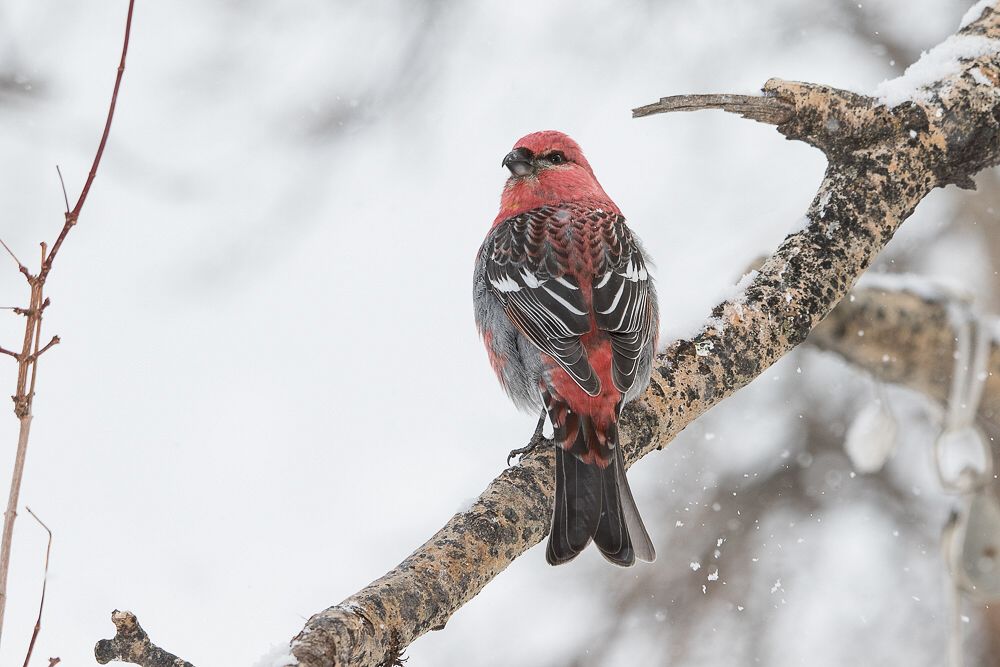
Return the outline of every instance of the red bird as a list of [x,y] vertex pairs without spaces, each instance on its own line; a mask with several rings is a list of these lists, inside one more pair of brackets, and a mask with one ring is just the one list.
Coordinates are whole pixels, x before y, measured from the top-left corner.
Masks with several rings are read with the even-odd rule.
[[615,203],[606,195],[577,143],[559,131],[531,133],[519,140],[501,163],[512,172],[502,192],[500,210],[479,252],[474,273],[474,299],[477,324],[498,379],[518,407],[542,412],[530,445],[511,454],[525,453],[539,444],[546,415],[552,423],[556,448],[556,490],[552,523],[547,549],[547,561],[554,565],[570,561],[593,540],[607,560],[623,566],[656,558],[653,546],[638,512],[626,478],[617,425],[623,406],[639,395],[648,384],[658,336],[658,311],[655,292],[642,249]]

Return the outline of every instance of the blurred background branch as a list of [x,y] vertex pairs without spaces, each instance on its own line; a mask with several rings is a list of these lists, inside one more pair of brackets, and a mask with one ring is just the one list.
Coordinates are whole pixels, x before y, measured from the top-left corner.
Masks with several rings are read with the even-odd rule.
[[[703,545],[690,567],[668,571],[641,571],[629,585],[613,593],[618,611],[589,649],[560,664],[575,667],[595,667],[606,664],[640,625],[647,633],[667,622],[672,640],[656,647],[663,663],[692,662],[702,651],[700,629],[734,612],[739,619],[736,631],[767,627],[772,607],[759,599],[784,592],[779,578],[769,591],[753,590],[761,584],[755,573],[762,555],[781,547],[781,531],[826,515],[849,498],[877,505],[888,514],[896,539],[904,532],[912,540],[928,545],[937,541],[940,525],[914,505],[914,480],[881,473],[857,477],[844,460],[843,434],[816,412],[802,414],[806,448],[793,457],[784,451],[785,462],[760,474],[721,476],[704,501],[696,504],[680,524],[692,545]],[[919,276],[869,274],[806,339],[807,346],[839,357],[870,376],[913,393],[920,402],[946,404],[953,372],[956,332],[949,308],[969,298],[952,287]],[[1000,342],[991,336],[986,382],[977,417],[993,443],[1000,432],[997,416],[1000,405]],[[981,618],[984,642],[972,664],[1000,665],[1000,615],[995,604],[971,604]],[[760,633],[740,632],[751,641],[739,647],[749,655],[767,653]],[[685,613],[666,615],[662,610],[665,598]],[[872,623],[896,626],[900,618],[872,617]],[[985,321],[991,331],[998,331],[999,319],[992,317]],[[858,603],[862,616],[871,605]],[[722,571],[725,588],[717,587]],[[708,596],[706,585],[714,588]]]

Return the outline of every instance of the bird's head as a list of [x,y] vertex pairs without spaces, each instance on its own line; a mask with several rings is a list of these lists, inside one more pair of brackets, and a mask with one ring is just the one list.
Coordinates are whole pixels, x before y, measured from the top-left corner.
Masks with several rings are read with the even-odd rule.
[[561,132],[549,130],[532,133],[518,140],[511,151],[503,158],[502,165],[511,172],[503,190],[498,221],[540,206],[585,200],[604,201],[614,207],[594,175],[591,167],[579,146],[573,139]]

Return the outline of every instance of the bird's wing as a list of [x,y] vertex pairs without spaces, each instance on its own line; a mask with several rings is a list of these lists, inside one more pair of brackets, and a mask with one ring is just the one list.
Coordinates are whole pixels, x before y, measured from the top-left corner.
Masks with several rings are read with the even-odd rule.
[[654,335],[653,308],[650,293],[650,279],[640,247],[626,225],[623,217],[619,215],[604,228],[605,262],[596,273],[593,284],[593,301],[594,317],[598,328],[608,333],[612,344],[612,376],[616,388],[623,393],[627,392],[635,381],[641,355]]
[[486,276],[490,289],[502,304],[507,315],[520,332],[540,350],[549,355],[591,396],[599,395],[601,389],[600,380],[590,364],[580,339],[591,327],[589,307],[578,282],[567,270],[568,252],[552,239],[552,232],[569,223],[572,213],[564,208],[540,207],[499,223],[487,241],[492,247],[486,249]]

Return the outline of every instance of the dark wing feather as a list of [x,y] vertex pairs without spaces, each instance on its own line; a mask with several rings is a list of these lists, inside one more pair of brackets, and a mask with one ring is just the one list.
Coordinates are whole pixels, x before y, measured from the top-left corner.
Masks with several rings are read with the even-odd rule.
[[591,329],[590,314],[579,284],[567,270],[567,253],[551,242],[550,235],[568,222],[571,215],[563,209],[542,207],[501,222],[487,241],[493,245],[487,256],[486,276],[491,290],[501,303],[511,321],[538,349],[552,357],[589,395],[596,396],[601,392],[600,380],[590,364],[580,338]]
[[618,216],[613,223],[605,228],[604,240],[607,255],[603,270],[596,275],[593,285],[593,305],[595,321],[598,327],[610,335],[612,346],[612,374],[615,387],[625,394],[635,381],[641,355],[652,337],[652,305],[649,300],[649,275],[640,249],[622,217]]

